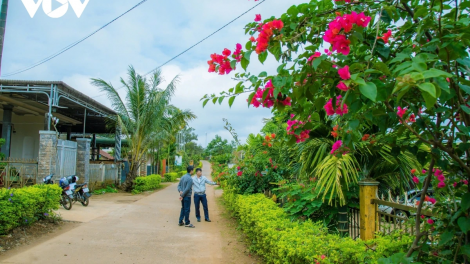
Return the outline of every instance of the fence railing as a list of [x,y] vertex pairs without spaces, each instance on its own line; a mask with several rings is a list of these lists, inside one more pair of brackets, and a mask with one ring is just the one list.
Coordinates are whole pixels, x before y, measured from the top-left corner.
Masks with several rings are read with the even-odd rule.
[[360,237],[360,212],[358,208],[350,207],[348,209],[349,235],[354,240]]
[[38,164],[37,160],[23,159],[8,158],[6,159],[0,160],[0,187],[13,187],[20,188],[26,186],[33,185],[39,182],[38,175]]
[[77,153],[77,142],[64,140],[58,140],[57,151],[57,156],[56,169],[55,178],[59,179],[59,178],[68,176],[75,175],[76,171]]

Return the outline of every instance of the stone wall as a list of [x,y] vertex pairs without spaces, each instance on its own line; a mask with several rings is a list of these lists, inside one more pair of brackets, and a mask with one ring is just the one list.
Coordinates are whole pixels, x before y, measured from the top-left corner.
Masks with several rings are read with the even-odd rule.
[[57,133],[54,131],[39,131],[40,139],[39,145],[38,166],[38,178],[41,179],[51,174],[55,174],[56,165],[57,159],[57,141],[58,143]]
[[77,153],[76,176],[78,176],[80,181],[81,182],[86,181],[84,182],[89,182],[89,176],[90,152],[90,147],[91,139],[83,138],[78,138],[76,139],[77,143]]

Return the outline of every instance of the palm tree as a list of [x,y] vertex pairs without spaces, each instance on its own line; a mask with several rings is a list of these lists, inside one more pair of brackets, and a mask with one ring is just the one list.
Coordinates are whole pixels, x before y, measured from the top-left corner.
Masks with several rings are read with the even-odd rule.
[[128,80],[121,79],[121,84],[125,87],[127,94],[125,99],[122,99],[115,87],[101,79],[92,79],[92,84],[96,86],[102,91],[106,92],[114,110],[117,114],[117,124],[121,127],[123,134],[129,139],[130,158],[130,171],[122,188],[129,191],[132,187],[133,181],[138,175],[138,169],[144,162],[147,157],[148,151],[154,141],[154,136],[160,134],[165,134],[167,135],[196,117],[190,110],[181,110],[170,104],[170,100],[174,93],[179,79],[177,75],[163,90],[159,88],[163,80],[162,75],[160,70],[155,71],[152,75],[149,80],[138,74],[131,65],[128,71]]
[[0,17],[0,75],[1,73],[1,65],[3,54],[4,39],[5,35],[6,27],[7,14],[8,10],[8,1],[10,0],[2,0],[1,10]]

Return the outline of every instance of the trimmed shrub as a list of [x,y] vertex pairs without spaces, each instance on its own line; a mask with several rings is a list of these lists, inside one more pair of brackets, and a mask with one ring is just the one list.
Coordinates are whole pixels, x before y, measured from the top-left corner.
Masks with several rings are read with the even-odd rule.
[[58,185],[52,184],[54,185],[37,185],[16,189],[8,189],[4,188],[0,189],[0,235],[4,235],[14,228],[21,226],[29,225],[54,213],[51,211],[59,209],[59,202],[61,198],[62,189]]
[[165,177],[167,182],[172,182],[176,181],[176,180],[178,177],[178,173],[174,172],[170,172],[172,173],[165,173],[164,176]]
[[143,177],[138,177],[134,180],[134,184],[135,184],[133,192],[136,193],[152,190],[156,189],[160,187],[161,181],[162,179],[160,175],[151,175]]
[[183,175],[187,174],[187,171],[185,170],[183,171],[181,171],[177,172],[178,176],[178,177],[182,177]]
[[359,239],[355,241],[351,238],[329,233],[322,223],[314,223],[310,220],[303,222],[291,221],[282,208],[262,194],[246,195],[239,195],[230,190],[224,189],[224,198],[239,219],[240,224],[253,250],[265,259],[267,263],[348,263],[352,264],[359,263],[377,263],[379,258],[387,257],[399,252],[404,252],[412,242],[413,237],[397,233],[386,236],[379,236],[375,239],[366,242]]

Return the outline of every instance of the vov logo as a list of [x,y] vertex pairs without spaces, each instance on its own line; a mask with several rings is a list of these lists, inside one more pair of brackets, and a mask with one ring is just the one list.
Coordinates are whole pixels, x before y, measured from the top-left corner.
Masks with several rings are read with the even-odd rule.
[[[31,18],[33,18],[41,5],[45,14],[52,18],[59,18],[63,16],[67,13],[70,3],[70,5],[79,19],[90,0],[22,0],[23,3]],[[61,6],[56,8],[57,9],[52,10],[52,1],[57,2],[61,4]]]

